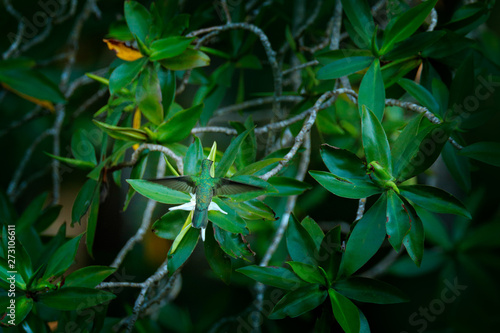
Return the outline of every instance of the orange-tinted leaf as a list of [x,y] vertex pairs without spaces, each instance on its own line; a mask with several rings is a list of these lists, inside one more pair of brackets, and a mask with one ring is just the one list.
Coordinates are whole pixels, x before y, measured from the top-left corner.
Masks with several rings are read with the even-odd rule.
[[[141,113],[139,108],[138,107],[134,113],[133,120],[133,128],[137,129],[140,128],[141,122]],[[139,148],[139,144],[135,144],[132,146],[134,150],[137,150]]]
[[103,40],[107,45],[109,49],[115,51],[118,58],[119,58],[126,61],[133,61],[143,57],[143,55],[136,49],[132,47],[125,44],[125,42],[113,39],[103,39]]
[[41,106],[51,111],[52,112],[56,111],[55,110],[53,103],[49,101],[45,100],[41,100],[30,96],[20,92],[12,88],[8,85],[4,83],[0,84],[6,89],[29,101]]

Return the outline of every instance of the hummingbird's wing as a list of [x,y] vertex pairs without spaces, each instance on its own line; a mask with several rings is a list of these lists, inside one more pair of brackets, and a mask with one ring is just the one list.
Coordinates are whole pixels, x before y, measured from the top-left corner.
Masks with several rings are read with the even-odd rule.
[[194,193],[196,185],[191,176],[173,176],[157,179],[148,180],[175,190],[183,192]]
[[231,180],[226,178],[221,178],[215,187],[214,193],[216,196],[223,195],[231,195],[248,192],[266,190],[259,186],[252,185],[236,181]]

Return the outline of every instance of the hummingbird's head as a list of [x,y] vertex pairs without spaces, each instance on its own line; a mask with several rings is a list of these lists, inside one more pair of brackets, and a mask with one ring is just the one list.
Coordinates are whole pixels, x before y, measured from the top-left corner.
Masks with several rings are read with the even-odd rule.
[[212,166],[213,162],[213,161],[208,159],[204,159],[202,162],[202,169],[208,169]]

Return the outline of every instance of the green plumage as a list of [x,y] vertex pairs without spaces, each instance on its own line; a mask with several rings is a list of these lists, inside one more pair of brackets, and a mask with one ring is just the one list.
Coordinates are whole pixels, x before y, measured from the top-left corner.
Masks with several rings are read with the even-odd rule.
[[219,195],[229,195],[253,191],[265,190],[263,188],[256,186],[235,181],[225,178],[214,178],[210,176],[210,171],[213,161],[207,159],[203,159],[201,167],[201,172],[200,176],[190,176],[168,177],[151,181],[179,191],[192,193],[196,193],[196,201],[192,221],[192,226],[196,228],[206,228],[208,221],[208,209],[213,197]]

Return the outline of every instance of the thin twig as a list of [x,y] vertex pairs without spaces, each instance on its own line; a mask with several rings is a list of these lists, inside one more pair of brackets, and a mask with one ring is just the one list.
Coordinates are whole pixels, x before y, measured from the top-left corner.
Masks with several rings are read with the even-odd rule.
[[94,103],[98,100],[108,92],[108,89],[109,88],[105,87],[100,89],[89,98],[76,109],[71,116],[73,119],[78,117],[79,116],[88,109],[88,107]]
[[355,222],[360,220],[363,216],[365,211],[366,202],[367,200],[366,198],[362,198],[360,199],[359,199],[357,212],[356,215]]
[[40,170],[33,173],[27,178],[17,186],[17,190],[16,191],[12,196],[12,200],[13,202],[17,201],[18,197],[25,191],[29,184],[47,174],[50,170],[50,165],[47,165],[46,167]]
[[299,65],[288,69],[283,71],[283,75],[285,75],[293,72],[298,71],[311,66],[315,66],[319,64],[319,61],[315,60],[313,60]]
[[[156,283],[163,278],[168,274],[168,269],[167,265],[168,263],[168,259],[165,260],[160,266],[155,273],[146,280],[137,298],[133,308],[132,315],[126,318],[119,323],[118,326],[126,326],[125,332],[132,332],[134,325],[143,309],[143,305],[145,301],[147,293],[152,285]],[[173,281],[171,278],[169,282]]]
[[4,0],[4,5],[6,9],[11,15],[17,19],[18,25],[16,37],[14,41],[8,49],[4,52],[2,56],[4,60],[9,58],[12,55],[17,52],[23,39],[23,36],[25,32],[25,24],[22,16],[12,5],[9,0]]
[[267,180],[272,177],[276,175],[295,155],[298,150],[302,144],[305,134],[310,130],[314,123],[318,112],[323,106],[324,103],[329,99],[335,100],[338,95],[345,93],[357,95],[351,90],[342,88],[332,91],[324,93],[316,102],[312,108],[306,111],[309,117],[304,123],[298,135],[296,136],[294,145],[290,150],[279,163],[276,167],[260,177],[265,180]]
[[94,288],[99,289],[109,289],[125,287],[138,288],[143,288],[145,285],[143,281],[143,283],[125,282],[103,282],[101,283]]
[[360,274],[360,276],[370,278],[374,278],[380,275],[386,271],[394,262],[403,251],[404,253],[404,248],[403,246],[399,252],[394,251],[391,249],[387,255],[379,262],[374,266],[366,271]]
[[25,168],[36,148],[43,140],[51,134],[51,130],[46,130],[39,135],[32,143],[29,148],[25,151],[24,155],[15,172],[10,183],[9,184],[7,189],[7,193],[11,198],[16,193],[18,184]]
[[[238,111],[257,106],[262,106],[260,105],[271,103],[274,101],[274,96],[264,97],[250,100],[240,103],[228,106],[215,111],[215,115],[218,116],[233,112]],[[292,95],[286,95],[278,97],[280,102],[300,102],[304,99],[302,96]]]
[[[414,112],[421,113],[430,121],[435,124],[442,124],[441,120],[437,117],[425,107],[409,102],[404,102],[399,100],[391,99],[386,99],[386,106],[397,106]],[[460,150],[464,148],[450,136],[448,140],[454,147]]]
[[[141,225],[135,234],[127,241],[125,245],[120,251],[110,267],[118,268],[122,263],[126,256],[128,252],[132,250],[133,246],[138,242],[139,242],[143,239],[145,234],[149,229],[152,219],[152,215],[157,203],[156,201],[149,199],[145,208],[143,216]],[[157,178],[164,176],[165,170],[165,162],[163,158],[160,158],[158,163],[157,172],[156,174]]]
[[[281,219],[280,224],[274,236],[272,241],[267,250],[259,266],[263,267],[267,266],[281,241],[289,223],[290,218],[298,197],[298,195],[288,197],[285,210]],[[309,165],[311,152],[310,133],[306,132],[304,140],[304,145],[305,149],[295,178],[300,181],[303,181],[307,172]],[[265,288],[265,284],[260,283],[255,284],[256,296],[256,300],[255,305],[258,310],[262,312],[263,301]],[[252,328],[257,331],[259,330],[260,318],[253,318],[252,323]]]
[[330,41],[330,49],[335,50],[339,49],[340,43],[340,37],[342,21],[342,4],[340,0],[336,0],[334,11],[332,31]]
[[9,126],[4,129],[3,128],[0,132],[0,137],[4,136],[6,134],[14,129],[19,127],[30,121],[45,115],[50,111],[47,110],[42,108],[41,106],[37,105],[35,108],[27,113],[19,120],[12,122]]
[[193,37],[217,31],[218,33],[230,30],[241,29],[249,31],[258,36],[265,51],[273,72],[274,82],[274,91],[273,114],[278,114],[280,107],[279,97],[282,95],[282,73],[276,59],[276,54],[272,47],[266,34],[258,27],[254,25],[246,23],[231,23],[221,26],[216,26],[202,29],[191,32],[185,37]]
[[227,24],[233,23],[232,22],[232,21],[229,9],[227,4],[227,0],[220,0],[221,2],[222,7],[226,16],[226,18]]
[[35,45],[36,45],[44,41],[49,37],[50,33],[52,30],[52,19],[48,19],[47,23],[45,27],[42,32],[30,41],[23,45],[20,50],[21,52],[25,52]]
[[433,8],[430,13],[431,21],[427,30],[428,31],[433,31],[437,25],[438,23],[438,16],[437,11]]
[[[182,157],[176,155],[173,151],[168,148],[161,145],[155,144],[150,144],[146,143],[140,145],[134,152],[131,157],[130,161],[123,162],[115,166],[110,167],[107,171],[111,172],[127,167],[131,167],[135,165],[139,159],[141,153],[145,150],[156,151],[161,152],[171,158],[176,162],[178,173],[182,175],[184,167]],[[158,176],[160,177],[164,175]]]

